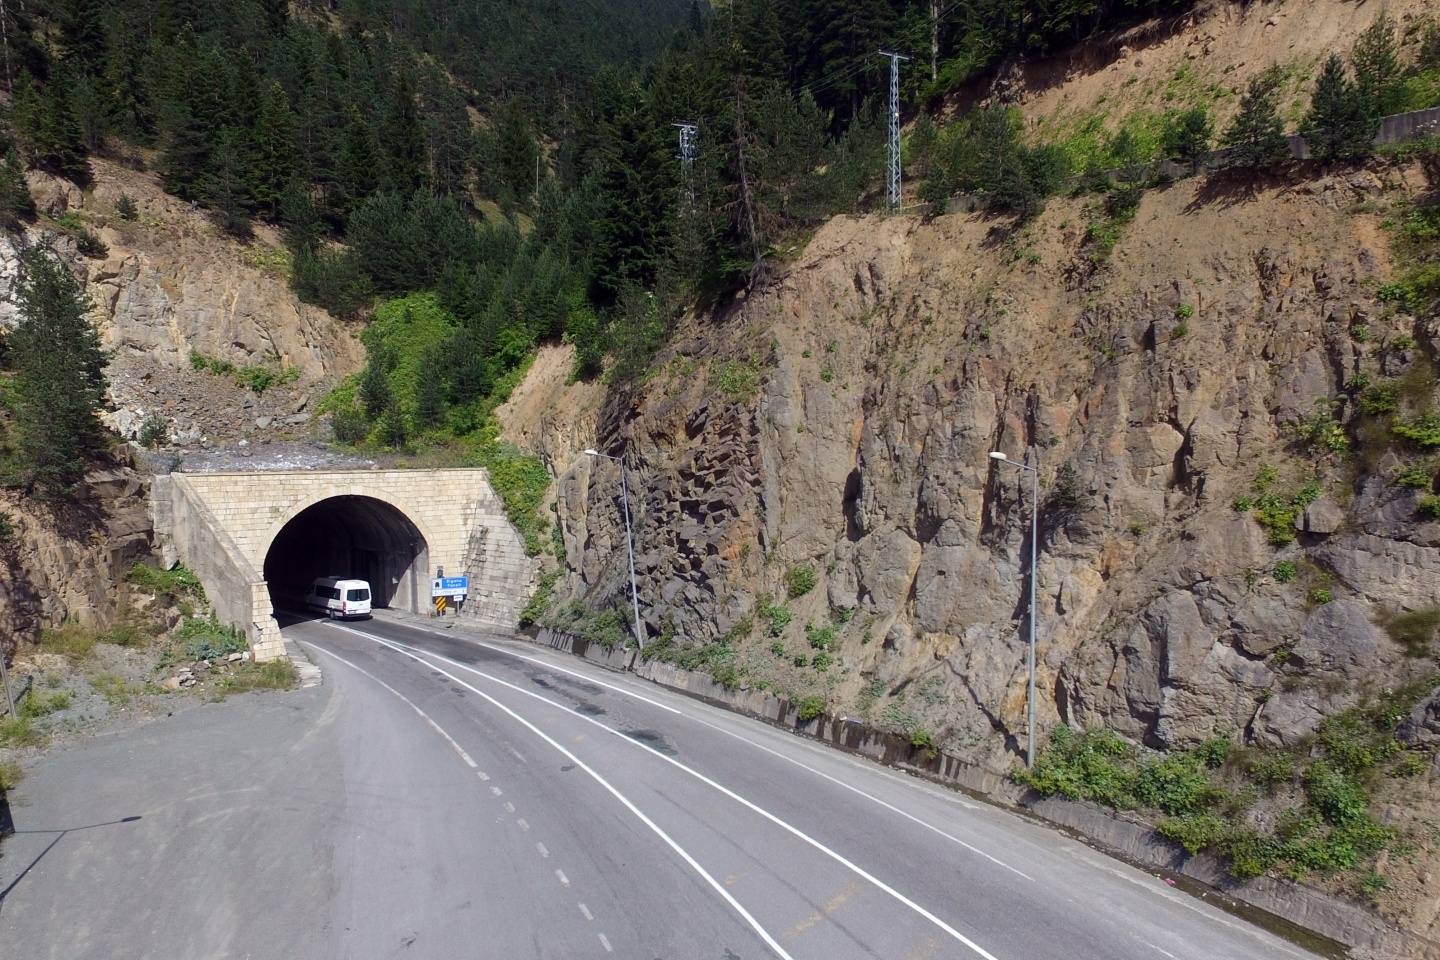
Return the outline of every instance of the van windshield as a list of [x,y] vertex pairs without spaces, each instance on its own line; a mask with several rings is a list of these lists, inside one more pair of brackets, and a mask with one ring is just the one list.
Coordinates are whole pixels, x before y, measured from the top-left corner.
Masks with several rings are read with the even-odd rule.
[[366,601],[370,599],[370,591],[367,589],[351,589],[347,591],[346,599],[350,601]]

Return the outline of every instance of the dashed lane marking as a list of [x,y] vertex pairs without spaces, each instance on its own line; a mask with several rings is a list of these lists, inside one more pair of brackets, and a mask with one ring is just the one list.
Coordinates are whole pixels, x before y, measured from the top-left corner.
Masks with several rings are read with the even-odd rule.
[[517,822],[518,826],[524,831],[528,832],[530,828],[528,822],[524,819],[519,819]]
[[503,805],[508,813],[514,813],[516,808],[514,807],[513,803],[507,801]]
[[568,888],[570,882],[562,870],[558,869],[555,872],[558,880],[563,886]]
[[593,921],[593,916],[590,911],[583,902],[578,904],[579,909],[580,911],[587,921]]
[[535,845],[537,850],[543,858],[549,858],[549,852],[543,843],[537,842]]
[[[688,852],[635,804],[604,777],[566,747],[524,717],[489,694],[455,676],[447,674],[454,681],[466,687],[539,737],[591,777],[654,833],[713,889],[756,933],[776,955],[784,960],[795,960],[746,908]],[[353,629],[335,624],[336,628],[378,643],[419,663],[434,666],[403,647]],[[607,951],[611,951],[608,941],[604,941]],[[986,953],[987,960],[995,960]],[[538,698],[547,703],[552,701]]]
[[603,933],[598,935],[601,943],[607,953],[614,951],[608,940]]
[[[437,654],[426,655],[467,671],[513,691],[532,698],[597,727],[679,769],[739,803],[839,863],[936,926],[986,960],[998,960],[994,956],[934,913],[908,897],[855,863],[789,823],[723,785],[681,762],[593,718],[512,683]],[[484,698],[523,724],[563,753],[623,802],[677,851],[719,892],[731,903],[774,950],[784,955],[783,948],[734,899],[721,883],[717,881],[612,786],[561,744],[493,697],[457,676],[445,673],[450,679]],[[392,649],[427,667],[435,668],[435,664],[405,646],[349,628],[334,624],[335,629],[345,630]]]

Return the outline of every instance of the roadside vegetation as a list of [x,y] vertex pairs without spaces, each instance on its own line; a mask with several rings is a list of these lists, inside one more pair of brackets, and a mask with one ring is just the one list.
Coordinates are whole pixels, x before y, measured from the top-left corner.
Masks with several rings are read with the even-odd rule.
[[1374,801],[1385,780],[1423,775],[1436,760],[1434,747],[1408,747],[1394,737],[1399,722],[1440,682],[1440,675],[1430,675],[1325,718],[1316,733],[1290,748],[1242,746],[1225,737],[1208,740],[1192,748],[1159,753],[1141,749],[1110,730],[1057,728],[1031,770],[1017,770],[1014,779],[1043,795],[1091,801],[1112,809],[1140,811],[1152,819],[1158,831],[1192,853],[1211,853],[1224,859],[1231,874],[1242,880],[1268,873],[1300,881],[1312,875],[1346,875],[1359,893],[1370,883],[1376,858],[1387,850],[1404,852],[1410,840],[1377,820]]

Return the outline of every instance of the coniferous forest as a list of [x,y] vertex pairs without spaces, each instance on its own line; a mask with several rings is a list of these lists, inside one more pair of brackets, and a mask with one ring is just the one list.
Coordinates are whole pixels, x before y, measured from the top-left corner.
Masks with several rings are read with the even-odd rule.
[[[1188,5],[1188,0],[748,0],[595,0],[547,5],[481,0],[0,0],[8,133],[21,161],[85,184],[93,154],[154,169],[168,192],[210,210],[218,228],[243,239],[262,220],[284,229],[297,295],[341,315],[375,318],[367,334],[369,368],[330,400],[339,438],[401,447],[426,433],[436,439],[473,434],[539,342],[562,338],[576,346],[577,375],[637,375],[685,307],[714,303],[762,279],[777,244],[832,214],[874,208],[881,202],[888,62],[874,54],[884,47],[915,57],[904,82],[907,103],[931,102],[1018,51],[1050,51],[1120,19]],[[694,160],[678,159],[676,121],[699,124]],[[422,363],[440,378],[400,375]]]

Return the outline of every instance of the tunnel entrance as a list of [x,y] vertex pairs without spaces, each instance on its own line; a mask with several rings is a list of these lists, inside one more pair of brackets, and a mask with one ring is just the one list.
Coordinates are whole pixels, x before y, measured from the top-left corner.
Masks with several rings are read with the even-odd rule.
[[296,605],[316,577],[335,576],[368,580],[371,586],[374,607],[394,607],[418,613],[428,605],[428,546],[419,529],[404,513],[384,501],[364,496],[347,495],[330,498],[311,505],[289,521],[275,537],[265,557],[263,572],[275,606]]

